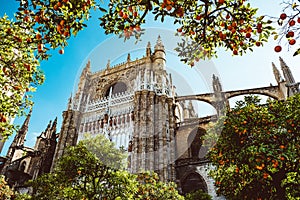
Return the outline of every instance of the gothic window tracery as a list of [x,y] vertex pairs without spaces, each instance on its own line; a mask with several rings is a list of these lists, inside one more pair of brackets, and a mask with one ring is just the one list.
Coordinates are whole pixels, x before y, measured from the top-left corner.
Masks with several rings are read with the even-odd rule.
[[123,82],[117,82],[113,84],[106,90],[105,95],[105,97],[108,97],[110,93],[111,87],[112,89],[112,95],[123,93],[127,91],[127,85]]

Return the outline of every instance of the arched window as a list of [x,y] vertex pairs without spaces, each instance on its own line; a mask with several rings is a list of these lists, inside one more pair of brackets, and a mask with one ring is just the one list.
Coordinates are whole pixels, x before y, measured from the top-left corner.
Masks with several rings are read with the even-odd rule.
[[25,161],[21,163],[20,167],[20,171],[24,172],[26,168],[26,162]]
[[[196,158],[200,158],[200,150],[202,146],[202,142],[201,135],[202,137],[205,133],[205,130],[201,129],[194,129],[190,134],[188,137],[189,153],[189,157]],[[201,156],[203,153],[204,152],[201,152]],[[201,157],[203,157],[202,155]]]
[[183,194],[189,193],[195,191],[200,190],[200,189],[204,191],[204,192],[208,192],[207,187],[207,185],[205,181],[202,176],[195,172],[188,174],[181,182],[181,186]]
[[127,91],[127,85],[123,82],[117,82],[115,83],[108,88],[105,93],[106,98],[108,96],[109,96],[111,88],[112,88],[112,95],[120,93]]

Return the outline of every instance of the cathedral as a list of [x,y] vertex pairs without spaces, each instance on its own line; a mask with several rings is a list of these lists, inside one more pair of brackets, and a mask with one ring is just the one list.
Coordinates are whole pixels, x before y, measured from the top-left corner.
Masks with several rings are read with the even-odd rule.
[[[212,75],[212,84],[213,92],[202,94],[182,96],[177,95],[175,86],[172,81],[172,75],[166,71],[166,52],[162,41],[159,36],[153,49],[148,42],[143,58],[132,60],[129,53],[125,62],[112,66],[109,61],[104,69],[96,72],[91,72],[91,63],[87,62],[80,76],[76,93],[70,97],[67,108],[63,113],[63,122],[58,134],[57,129],[57,119],[50,122],[44,132],[38,137],[34,148],[24,147],[24,141],[28,128],[31,112],[27,116],[24,123],[10,146],[6,157],[1,158],[0,173],[5,175],[10,185],[21,190],[24,182],[51,171],[68,146],[77,144],[83,137],[86,132],[92,135],[102,134],[115,143],[116,147],[125,149],[128,153],[128,163],[127,170],[132,173],[138,173],[142,170],[156,171],[162,181],[173,181],[177,183],[179,191],[183,194],[200,189],[210,194],[214,199],[218,199],[214,187],[214,182],[208,175],[208,170],[211,166],[205,156],[208,150],[203,144],[201,136],[205,134],[209,123],[224,113],[225,108],[229,106],[228,99],[239,95],[254,94],[261,94],[276,99],[283,100],[299,91],[299,83],[296,83],[289,68],[280,57],[280,63],[284,78],[273,63],[273,71],[278,85],[234,91],[224,91],[217,75]],[[191,100],[208,102],[216,109],[216,115],[199,118]]]

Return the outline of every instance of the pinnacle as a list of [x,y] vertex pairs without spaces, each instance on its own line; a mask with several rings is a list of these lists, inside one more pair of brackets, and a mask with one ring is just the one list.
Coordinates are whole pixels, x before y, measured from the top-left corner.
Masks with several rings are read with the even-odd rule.
[[161,37],[159,34],[155,47],[155,49],[164,49],[164,46],[161,39]]

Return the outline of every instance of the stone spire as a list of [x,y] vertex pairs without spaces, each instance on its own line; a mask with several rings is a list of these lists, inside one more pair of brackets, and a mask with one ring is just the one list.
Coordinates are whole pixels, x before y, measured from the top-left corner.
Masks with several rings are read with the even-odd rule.
[[288,96],[292,96],[297,93],[299,93],[299,86],[300,82],[296,83],[292,73],[290,69],[286,64],[281,57],[279,57],[281,68],[283,72],[284,77],[286,82],[286,86],[288,87]]
[[19,147],[24,145],[26,135],[28,131],[28,127],[32,112],[32,109],[30,109],[30,111],[20,129],[14,138],[14,139],[12,143],[9,148],[7,155],[11,160],[12,158],[16,147]]
[[110,60],[108,58],[108,61],[106,65],[106,69],[109,69],[110,67]]
[[83,70],[81,76],[86,76],[86,75],[91,73],[91,68],[90,64],[91,66],[90,60],[89,60]]
[[212,84],[214,92],[221,92],[222,90],[222,86],[218,77],[214,74],[213,73],[212,80]]
[[43,131],[39,137],[44,138],[48,138],[48,136],[49,136],[51,131],[51,127],[52,121],[50,120],[47,126],[47,127],[44,132]]
[[165,49],[160,36],[159,34],[154,50],[155,48],[155,51],[160,50],[164,51]]
[[80,76],[79,82],[78,85],[78,90],[76,95],[74,96],[78,95],[79,95],[79,94],[83,89],[84,91],[85,84],[88,78],[91,74],[91,65],[90,60],[89,60],[85,67],[84,67]]
[[16,143],[17,146],[24,145],[25,139],[26,134],[27,134],[29,122],[31,117],[32,111],[32,109],[30,109],[30,111],[25,120],[21,128],[15,138],[16,140],[17,138]]
[[278,83],[279,83],[283,80],[281,76],[279,71],[273,62],[272,61],[273,73],[277,82]]
[[29,122],[31,117],[32,110],[31,108],[21,128],[18,133],[19,137],[17,145],[24,145],[25,137],[27,133],[28,129]]
[[55,139],[56,137],[57,123],[57,116],[52,124],[51,131],[51,135],[50,133],[49,138],[53,138],[55,134]]
[[285,80],[288,84],[292,84],[296,82],[295,81],[294,78],[290,69],[286,64],[281,57],[279,57],[281,68],[282,69]]
[[154,49],[153,59],[154,63],[154,71],[161,74],[162,73],[158,71],[165,70],[166,60],[166,58],[165,49],[160,36],[159,35],[155,46]]
[[130,52],[129,54],[128,52],[127,58],[127,62],[130,62],[131,60]]
[[72,108],[72,92],[69,98],[68,103],[67,110],[71,110]]
[[146,50],[146,56],[149,57],[151,56],[151,46],[150,42],[148,42]]

